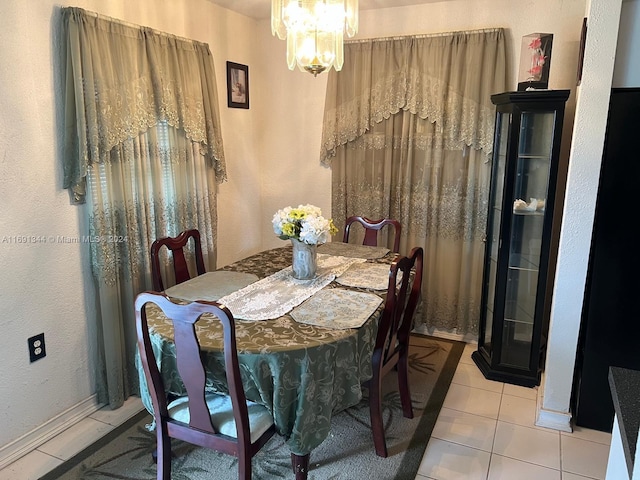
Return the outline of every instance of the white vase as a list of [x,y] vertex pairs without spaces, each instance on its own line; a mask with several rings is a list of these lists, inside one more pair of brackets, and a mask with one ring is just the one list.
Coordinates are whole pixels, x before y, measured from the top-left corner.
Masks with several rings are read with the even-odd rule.
[[315,278],[317,267],[317,244],[310,245],[292,238],[291,240],[293,248],[292,266],[294,279],[307,280]]

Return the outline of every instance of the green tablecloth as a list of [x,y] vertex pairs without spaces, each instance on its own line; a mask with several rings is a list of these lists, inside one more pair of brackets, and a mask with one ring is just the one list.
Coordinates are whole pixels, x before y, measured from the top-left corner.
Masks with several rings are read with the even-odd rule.
[[[372,376],[371,357],[379,318],[383,308],[382,303],[361,328],[340,330],[320,327],[298,323],[288,314],[274,320],[260,321],[236,321],[237,348],[247,399],[264,404],[272,412],[278,433],[284,436],[292,452],[298,455],[307,455],[328,436],[332,414],[357,404],[362,397],[361,384]],[[186,393],[176,370],[175,349],[172,341],[172,326],[160,312],[149,309],[149,320],[155,352],[167,391],[178,396]],[[209,352],[206,358],[208,368],[211,373],[208,383],[211,390],[226,391],[220,352],[222,334],[218,322],[206,322],[204,316],[198,323],[198,334],[202,349]],[[291,264],[291,246],[264,251],[222,269],[250,273],[264,278]],[[152,407],[143,371],[138,367],[142,402],[151,414]],[[393,253],[372,261],[389,264],[394,257]],[[334,281],[327,288],[343,287]],[[384,290],[376,293],[384,297]]]

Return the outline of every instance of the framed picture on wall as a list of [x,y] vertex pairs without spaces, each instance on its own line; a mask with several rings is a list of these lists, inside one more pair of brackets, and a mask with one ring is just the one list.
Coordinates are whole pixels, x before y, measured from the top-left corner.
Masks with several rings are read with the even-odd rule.
[[249,85],[248,66],[232,62],[227,61],[227,82],[228,104],[228,108],[240,108],[249,109]]
[[587,30],[587,19],[586,17],[583,19],[579,49],[578,67],[577,74],[577,85],[580,86],[581,82],[583,70],[584,55],[585,51]]

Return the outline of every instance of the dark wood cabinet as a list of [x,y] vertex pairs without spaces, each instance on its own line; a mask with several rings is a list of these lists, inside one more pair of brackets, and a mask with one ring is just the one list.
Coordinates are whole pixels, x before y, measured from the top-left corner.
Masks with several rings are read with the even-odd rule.
[[496,106],[496,118],[489,205],[478,350],[471,356],[486,378],[530,387],[539,384],[548,327],[548,314],[550,302],[550,283],[553,270],[550,266],[553,218],[556,195],[561,138],[565,104],[570,92],[566,89],[522,92],[506,92],[490,97]]

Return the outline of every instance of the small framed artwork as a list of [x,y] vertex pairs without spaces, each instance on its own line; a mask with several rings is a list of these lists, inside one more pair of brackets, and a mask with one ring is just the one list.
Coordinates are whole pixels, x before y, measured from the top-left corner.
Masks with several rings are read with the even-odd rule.
[[249,83],[248,66],[232,62],[227,61],[227,82],[228,104],[228,108],[240,108],[249,109]]
[[549,81],[549,73],[551,61],[551,54],[553,39],[553,34],[543,33],[533,33],[522,38],[518,79],[518,91],[525,91],[529,89],[547,89]]

